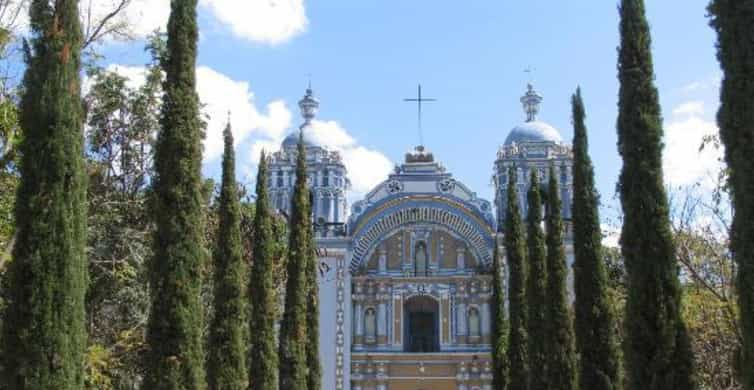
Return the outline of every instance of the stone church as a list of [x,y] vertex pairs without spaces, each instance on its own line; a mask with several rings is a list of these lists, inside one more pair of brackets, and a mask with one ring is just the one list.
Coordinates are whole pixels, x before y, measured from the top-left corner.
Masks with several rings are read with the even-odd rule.
[[[304,121],[302,125],[309,169],[313,217],[322,272],[320,279],[320,336],[324,390],[491,390],[491,263],[497,229],[504,221],[509,167],[515,167],[520,202],[525,210],[530,169],[536,169],[545,181],[551,164],[555,165],[560,180],[566,225],[570,218],[572,153],[555,128],[537,118],[542,97],[530,85],[522,100],[526,120],[512,129],[495,156],[490,156],[495,192],[494,205],[454,178],[431,152],[421,145],[412,150],[387,178],[349,209],[346,196],[349,189],[348,169],[339,154],[307,138],[307,131],[320,106],[310,87],[299,103]],[[271,157],[270,199],[281,213],[288,213],[293,190],[298,131],[293,131]],[[570,238],[566,237],[567,254],[572,262]]]

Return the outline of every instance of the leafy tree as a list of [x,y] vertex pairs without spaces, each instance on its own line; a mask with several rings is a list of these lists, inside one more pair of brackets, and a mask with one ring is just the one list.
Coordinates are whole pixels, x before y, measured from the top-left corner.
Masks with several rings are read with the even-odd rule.
[[509,276],[508,287],[509,331],[507,355],[509,367],[509,390],[528,390],[528,385],[527,330],[527,313],[525,285],[527,272],[526,265],[526,253],[524,237],[524,228],[520,215],[516,183],[516,173],[515,168],[511,168],[508,174],[507,209],[505,215],[505,230],[504,234]]
[[208,362],[208,384],[210,389],[223,390],[245,390],[248,386],[245,331],[246,321],[246,265],[243,261],[240,222],[240,206],[237,183],[235,177],[235,154],[231,127],[229,122],[224,132],[224,151],[222,163],[222,180],[219,203],[219,226],[214,257],[214,314],[210,330]]
[[292,200],[287,263],[287,278],[285,298],[285,309],[280,327],[279,359],[280,357],[279,384],[279,390],[299,390],[308,388],[308,366],[307,345],[308,341],[307,330],[308,317],[307,306],[310,301],[308,297],[309,291],[307,269],[311,254],[311,214],[309,200],[309,192],[307,187],[306,154],[301,131],[297,153],[296,178]]
[[678,259],[682,266],[683,293],[683,315],[688,327],[695,360],[697,377],[701,388],[728,389],[742,389],[737,370],[741,369],[740,353],[743,342],[740,314],[736,304],[736,291],[735,286],[736,264],[729,247],[731,219],[731,206],[728,194],[730,188],[727,184],[727,169],[721,168],[718,182],[710,193],[708,188],[697,185],[675,188],[670,194],[671,218]]
[[668,203],[662,177],[662,122],[657,89],[654,85],[654,75],[650,45],[651,39],[643,0],[621,0],[620,21],[621,44],[619,52],[619,78],[620,82],[618,127],[619,151],[624,161],[618,187],[625,216],[621,236],[621,245],[626,264],[629,285],[626,318],[627,333],[626,358],[629,388],[638,390],[667,389],[693,389],[697,387],[694,379],[693,360],[686,327],[681,317],[681,292],[678,276],[678,269],[669,218]]
[[260,159],[256,183],[256,210],[254,218],[253,264],[249,287],[252,304],[252,314],[250,323],[251,349],[250,388],[257,390],[276,390],[278,385],[278,355],[276,341],[275,327],[277,318],[278,297],[275,293],[274,274],[275,246],[274,221],[271,207],[268,197],[268,183],[269,179],[266,154],[262,153]]
[[754,163],[751,157],[754,152],[754,114],[750,108],[754,97],[754,32],[751,27],[754,22],[754,0],[712,0],[709,10],[712,16],[712,25],[718,34],[718,58],[724,73],[721,91],[721,105],[718,115],[721,139],[725,146],[725,159],[729,168],[729,180],[734,208],[731,242],[731,250],[738,265],[737,285],[743,338],[741,373],[743,377],[744,387],[748,390],[754,389],[754,197]]
[[580,354],[579,376],[581,389],[612,390],[621,388],[620,367],[620,357],[614,331],[616,324],[614,313],[608,297],[608,284],[606,267],[603,257],[601,228],[599,214],[599,196],[595,188],[593,167],[588,152],[588,142],[585,121],[585,111],[580,88],[572,97],[574,133],[573,148],[574,159],[573,166],[573,180],[574,196],[572,209],[574,254],[575,330],[577,348]]
[[545,375],[547,358],[546,333],[547,305],[548,306],[546,291],[547,283],[546,253],[544,233],[542,229],[542,203],[541,190],[537,172],[534,168],[530,174],[530,185],[527,195],[528,206],[527,211],[527,222],[528,270],[526,286],[526,293],[528,309],[527,326],[528,342],[529,390],[548,389],[547,375]]
[[196,0],[177,0],[171,2],[171,12],[168,24],[167,53],[164,63],[166,78],[160,130],[155,151],[155,176],[154,180],[156,232],[154,257],[150,265],[150,281],[152,301],[147,334],[148,350],[146,358],[147,371],[143,388],[152,390],[181,388],[201,390],[206,388],[202,337],[203,325],[203,309],[201,300],[202,272],[205,262],[202,184],[200,173],[202,157],[202,128],[196,91],[196,47],[198,35],[196,16]]
[[53,3],[39,0],[31,2],[30,15],[32,35],[26,54],[27,65],[20,111],[20,120],[25,136],[20,146],[21,158],[19,169],[21,179],[15,211],[17,237],[9,269],[8,291],[9,305],[6,311],[2,337],[4,373],[0,376],[8,389],[81,389],[84,384],[84,356],[86,347],[85,298],[87,283],[85,247],[86,241],[86,179],[83,155],[83,108],[80,96],[80,52],[82,40],[77,1],[63,0]]
[[503,271],[501,261],[499,234],[496,234],[494,244],[492,275],[493,290],[492,295],[492,346],[493,368],[493,386],[494,390],[505,390],[508,383],[508,363],[507,358],[509,326],[505,316],[505,299],[503,279]]
[[547,380],[550,389],[572,390],[577,388],[576,362],[573,325],[570,313],[567,289],[567,269],[565,251],[563,240],[564,232],[562,216],[562,209],[557,176],[554,166],[550,166],[546,205],[547,279],[546,296],[547,305],[546,320],[546,354]]

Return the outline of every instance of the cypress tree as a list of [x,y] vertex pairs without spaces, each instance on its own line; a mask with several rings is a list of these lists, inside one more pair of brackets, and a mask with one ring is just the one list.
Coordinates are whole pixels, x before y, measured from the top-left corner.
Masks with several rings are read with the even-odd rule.
[[278,359],[275,328],[278,302],[276,297],[274,279],[275,235],[273,224],[273,216],[268,193],[268,186],[269,178],[267,157],[263,151],[259,163],[256,184],[256,199],[254,221],[254,239],[252,253],[253,262],[249,288],[252,304],[250,327],[251,360],[250,365],[250,389],[259,390],[277,390],[278,381]]
[[546,288],[547,277],[545,239],[542,227],[542,201],[537,171],[532,169],[530,175],[530,185],[527,195],[527,234],[528,256],[528,272],[526,286],[526,293],[528,308],[527,328],[528,338],[529,383],[529,390],[546,390],[548,386],[546,373],[546,318],[547,304]]
[[196,46],[198,32],[196,18],[196,0],[172,0],[167,32],[167,57],[163,66],[166,74],[160,132],[157,139],[154,159],[155,169],[154,188],[156,228],[154,257],[150,265],[151,309],[147,330],[146,372],[143,388],[151,390],[172,389],[200,390],[206,388],[202,335],[203,321],[203,307],[200,299],[202,272],[205,262],[202,184],[200,173],[202,158],[202,136],[195,76]]
[[244,339],[246,322],[245,287],[245,265],[242,254],[240,219],[240,205],[235,177],[235,157],[231,128],[229,122],[224,132],[224,153],[222,163],[222,181],[219,202],[219,222],[217,240],[214,256],[214,314],[211,326],[209,339],[208,384],[211,390],[245,390],[248,383],[246,360],[246,343]]
[[549,173],[549,179],[546,202],[547,279],[546,296],[547,307],[546,326],[546,373],[549,389],[576,390],[576,361],[573,326],[570,313],[567,289],[567,269],[565,251],[563,240],[564,232],[558,181],[555,169],[551,165]]
[[313,233],[310,225],[308,237],[308,243],[309,251],[307,265],[307,282],[309,290],[307,308],[307,329],[308,341],[306,345],[307,363],[308,368],[307,379],[308,390],[319,390],[321,387],[321,379],[322,371],[319,352],[319,296],[318,281],[317,277],[319,270]]
[[575,330],[577,349],[580,354],[579,377],[581,389],[608,390],[621,389],[619,348],[614,332],[616,321],[607,297],[607,274],[602,253],[602,238],[598,208],[599,204],[599,196],[595,188],[593,167],[588,152],[588,144],[586,127],[584,122],[585,112],[580,88],[572,98],[574,132],[573,149],[573,185],[574,195],[572,211],[573,219],[575,316]]
[[308,363],[307,346],[308,341],[307,328],[309,318],[307,308],[309,301],[308,270],[312,247],[310,243],[311,237],[311,216],[309,200],[309,192],[307,186],[306,153],[303,141],[303,132],[300,132],[297,154],[296,177],[292,201],[288,249],[287,280],[286,285],[285,308],[280,328],[280,334],[279,355],[280,359],[279,376],[279,390],[299,390],[307,388],[309,379],[307,367]]
[[721,139],[725,146],[725,157],[729,170],[729,180],[734,211],[731,234],[731,250],[738,267],[737,281],[738,301],[740,307],[743,341],[741,369],[744,386],[748,390],[754,390],[754,196],[754,159],[754,112],[751,107],[754,96],[754,43],[754,0],[713,0],[710,6],[713,28],[718,32],[718,58],[724,73],[721,91],[721,105],[718,115]]
[[640,390],[667,389],[695,389],[696,385],[693,375],[693,361],[686,328],[680,314],[681,294],[675,251],[669,219],[668,201],[663,183],[662,164],[662,121],[658,93],[654,83],[654,75],[650,43],[651,39],[643,0],[621,0],[620,21],[621,44],[619,52],[619,78],[620,82],[618,127],[619,151],[623,159],[623,166],[618,185],[625,218],[622,229],[621,245],[628,276],[628,294],[626,306],[626,326],[627,332],[626,359],[630,389]]
[[35,0],[30,3],[30,23],[32,34],[26,60],[20,122],[25,134],[21,147],[20,180],[15,211],[17,237],[8,271],[8,300],[2,340],[4,372],[0,376],[0,386],[9,389],[34,389],[77,390],[84,387],[84,356],[86,347],[85,298],[88,280],[85,251],[86,237],[86,186],[83,127],[83,106],[81,98],[80,57],[82,37],[77,0],[61,0],[54,2]]
[[525,285],[527,271],[526,266],[526,254],[524,236],[524,229],[520,214],[517,190],[517,177],[515,169],[511,168],[508,173],[507,210],[505,214],[505,243],[509,275],[508,289],[509,327],[508,348],[507,352],[509,372],[508,390],[527,390],[528,386],[527,330],[527,315]]
[[493,369],[493,390],[505,390],[508,383],[508,362],[506,356],[508,348],[508,323],[505,317],[505,298],[503,290],[503,280],[500,250],[499,233],[495,235],[493,254],[492,275],[493,288],[491,310],[492,308],[492,347]]

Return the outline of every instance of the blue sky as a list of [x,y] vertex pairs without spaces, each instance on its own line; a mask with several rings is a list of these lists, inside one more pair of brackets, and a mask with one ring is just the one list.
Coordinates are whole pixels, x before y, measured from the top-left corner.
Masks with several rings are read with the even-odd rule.
[[[587,107],[591,147],[599,189],[606,203],[611,203],[621,163],[616,149],[618,12],[617,1],[591,0],[466,1],[460,2],[420,0],[316,0],[200,0],[199,90],[212,118],[206,143],[205,174],[213,176],[219,172],[220,131],[231,109],[233,126],[238,135],[239,179],[251,182],[260,148],[275,149],[283,137],[301,122],[296,102],[303,95],[309,72],[321,106],[317,137],[334,148],[343,150],[354,185],[353,201],[383,178],[393,163],[401,161],[404,153],[418,143],[415,106],[401,101],[416,94],[416,84],[421,82],[426,95],[439,99],[424,109],[425,143],[456,177],[487,199],[494,198],[490,179],[497,149],[514,126],[525,119],[519,101],[529,77],[523,69],[534,67],[533,84],[545,98],[539,118],[558,128],[566,142],[571,140],[570,97],[578,84],[582,87]],[[646,0],[652,30],[655,66],[666,125],[666,177],[671,184],[691,185],[716,165],[717,152],[696,153],[702,136],[714,132],[720,73],[714,50],[715,35],[706,23],[706,0]],[[131,44],[107,43],[103,48],[108,63],[135,77],[145,60],[140,41]],[[139,31],[148,31],[165,21],[169,0],[135,0],[131,13]]]

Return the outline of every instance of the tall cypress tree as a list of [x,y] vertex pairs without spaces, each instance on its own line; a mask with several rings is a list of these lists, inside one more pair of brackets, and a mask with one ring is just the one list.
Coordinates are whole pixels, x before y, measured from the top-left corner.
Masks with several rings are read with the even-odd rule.
[[307,385],[309,390],[320,390],[322,370],[320,361],[319,346],[319,296],[318,279],[317,277],[319,270],[313,233],[310,226],[308,236],[308,243],[309,251],[307,265],[307,282],[309,290],[307,308],[307,329],[308,341],[306,345],[307,364],[308,368],[307,379]]
[[547,279],[546,296],[547,307],[546,323],[546,374],[549,389],[576,390],[576,361],[573,325],[570,314],[567,287],[567,269],[565,251],[563,240],[564,231],[562,216],[562,208],[558,181],[555,169],[551,165],[549,173],[549,178],[546,202]]
[[495,235],[494,242],[492,272],[492,280],[493,286],[491,307],[492,309],[492,347],[493,369],[493,390],[505,390],[508,383],[508,363],[506,354],[508,349],[508,336],[509,330],[508,323],[505,317],[505,298],[503,288],[503,280],[499,237],[499,233]]
[[245,267],[242,252],[240,221],[240,206],[235,175],[235,155],[230,122],[224,131],[224,153],[222,163],[222,181],[219,202],[219,224],[214,259],[214,315],[210,329],[208,371],[208,385],[211,390],[245,390],[248,385],[246,361],[246,343],[244,339],[246,322]]
[[744,386],[748,390],[754,390],[754,194],[754,118],[752,104],[754,100],[754,31],[754,0],[713,0],[710,6],[710,12],[713,16],[712,25],[718,34],[718,58],[724,73],[721,92],[721,105],[718,116],[721,138],[725,146],[725,156],[729,169],[731,192],[734,209],[731,243],[731,249],[738,266],[737,282],[738,300],[741,311],[743,342],[741,366]]
[[505,243],[509,275],[508,289],[509,327],[508,348],[507,352],[509,372],[508,390],[528,390],[527,328],[527,314],[525,284],[527,271],[526,266],[526,254],[523,223],[521,219],[517,188],[517,176],[515,168],[511,168],[508,173],[507,209],[505,215]]
[[695,389],[696,385],[693,375],[693,361],[686,328],[680,314],[681,294],[675,250],[670,226],[668,201],[663,183],[662,164],[662,120],[657,89],[654,85],[654,73],[650,46],[651,39],[643,0],[621,0],[620,21],[621,44],[619,52],[619,78],[620,82],[618,127],[619,151],[624,161],[619,183],[619,188],[624,216],[621,239],[621,245],[628,276],[628,296],[626,306],[626,322],[627,334],[626,359],[630,388],[637,390],[670,389]]
[[527,195],[527,220],[528,272],[526,286],[526,293],[528,309],[527,327],[528,339],[529,385],[529,390],[546,390],[548,386],[546,373],[546,313],[548,304],[546,295],[547,277],[545,239],[542,227],[542,201],[540,185],[536,169],[532,169],[530,175],[530,185]]
[[83,107],[81,98],[80,57],[82,37],[77,0],[61,0],[54,2],[35,0],[30,5],[31,37],[21,105],[21,124],[25,135],[21,146],[20,181],[15,212],[17,238],[9,268],[8,307],[6,312],[2,339],[4,372],[0,376],[0,386],[9,389],[48,389],[77,390],[83,388],[86,338],[84,301],[88,282],[85,251],[86,235],[86,180],[83,153]]
[[268,193],[268,184],[269,180],[267,156],[263,151],[259,163],[256,184],[256,197],[254,221],[254,239],[252,253],[253,263],[249,286],[250,295],[252,300],[252,315],[250,321],[250,342],[251,346],[250,377],[250,389],[259,390],[276,390],[278,385],[278,359],[275,330],[278,302],[276,297],[274,279],[275,237],[273,222],[273,216]]
[[585,122],[585,112],[580,88],[572,98],[574,132],[573,149],[573,186],[574,196],[572,209],[574,254],[575,330],[577,349],[580,354],[579,377],[581,389],[612,390],[621,388],[619,348],[614,332],[616,321],[607,296],[607,274],[602,252],[602,238],[598,208],[599,204],[599,196],[595,188],[593,167],[588,152],[588,143]]
[[200,172],[202,160],[202,136],[195,76],[196,47],[198,32],[196,17],[197,0],[172,0],[167,32],[167,57],[164,64],[166,79],[160,131],[157,139],[154,160],[155,166],[154,193],[156,226],[155,253],[150,265],[150,277],[152,304],[147,331],[148,352],[146,358],[147,371],[142,388],[151,390],[172,389],[206,389],[202,335],[203,321],[203,310],[200,298],[202,273],[205,262],[202,188]]
[[298,390],[307,389],[309,379],[307,366],[308,362],[307,349],[308,337],[307,333],[308,317],[307,306],[309,302],[308,269],[312,247],[310,243],[311,225],[311,216],[309,200],[309,192],[307,187],[306,152],[303,141],[303,132],[300,132],[297,152],[296,181],[293,194],[290,221],[285,307],[280,329],[279,355],[280,359],[279,376],[279,390]]

